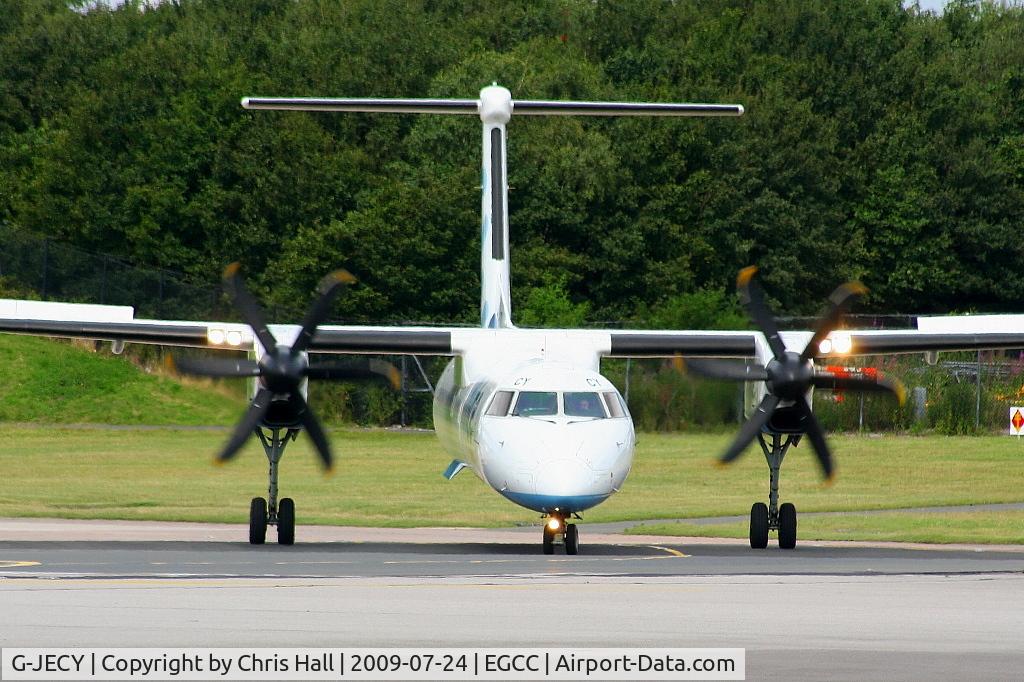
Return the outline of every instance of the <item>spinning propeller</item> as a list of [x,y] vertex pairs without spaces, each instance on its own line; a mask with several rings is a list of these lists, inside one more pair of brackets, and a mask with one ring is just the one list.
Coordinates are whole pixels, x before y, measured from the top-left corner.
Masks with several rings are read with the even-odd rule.
[[821,355],[820,344],[837,326],[852,303],[867,291],[859,282],[846,283],[837,288],[830,297],[830,307],[820,319],[810,340],[800,353],[787,350],[781,338],[774,318],[764,299],[764,295],[756,277],[757,267],[751,266],[738,273],[737,286],[741,302],[766,339],[773,356],[764,367],[713,360],[688,360],[685,365],[694,373],[711,378],[739,381],[764,381],[767,393],[751,417],[743,424],[738,435],[719,460],[724,464],[735,460],[769,423],[778,410],[793,410],[800,421],[794,431],[808,436],[825,477],[831,479],[834,473],[834,463],[823,432],[807,400],[807,393],[812,387],[834,390],[888,391],[896,395],[902,405],[905,398],[905,389],[900,381],[872,368],[815,367],[812,361]]
[[343,287],[354,282],[355,278],[347,271],[337,270],[324,277],[318,287],[318,297],[311,306],[301,324],[301,329],[291,346],[279,344],[267,325],[263,311],[246,287],[240,273],[240,264],[234,263],[226,268],[223,275],[225,289],[244,320],[251,328],[265,352],[259,360],[211,358],[167,358],[168,366],[173,370],[185,374],[208,377],[256,377],[258,382],[258,390],[245,414],[238,423],[228,442],[217,456],[217,462],[225,462],[233,458],[252,434],[270,415],[277,424],[277,410],[286,427],[303,426],[310,437],[324,468],[330,470],[333,462],[332,452],[324,430],[303,396],[300,387],[303,379],[354,380],[385,377],[395,386],[398,382],[398,371],[392,364],[376,360],[366,361],[360,366],[334,364],[310,365],[306,351],[318,327],[329,314],[331,306]]

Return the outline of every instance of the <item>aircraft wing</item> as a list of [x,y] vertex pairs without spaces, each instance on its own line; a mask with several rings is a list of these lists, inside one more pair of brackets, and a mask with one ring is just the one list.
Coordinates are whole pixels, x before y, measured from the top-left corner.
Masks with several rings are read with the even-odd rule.
[[[0,333],[9,333],[106,341],[245,351],[253,350],[255,341],[252,329],[244,323],[142,319],[134,318],[132,307],[0,299]],[[917,330],[836,330],[831,336],[849,339],[849,351],[824,353],[818,357],[1024,348],[1024,318],[1013,316],[966,316],[951,318],[920,318]],[[607,357],[704,357],[755,358],[759,333],[751,331],[639,330],[505,330],[515,336],[568,334]],[[406,327],[322,325],[315,334],[309,347],[310,352],[329,353],[453,355],[494,335],[494,330],[453,327]],[[810,338],[811,332],[781,332],[787,348],[800,349]],[[299,325],[269,325],[282,339],[299,330]]]
[[[0,299],[0,332],[44,336],[194,347],[205,347],[209,345],[207,323],[195,322],[135,319],[131,306],[117,306],[4,299]],[[245,332],[251,345],[252,334],[246,325],[229,325],[235,330],[240,346]]]
[[[254,350],[255,339],[252,329],[244,323],[142,319],[134,318],[132,307],[0,299],[0,333],[7,333],[104,341],[246,351]],[[310,352],[339,353],[444,355],[452,354],[452,334],[466,330],[458,328],[404,327],[365,327],[324,325],[318,329],[310,345]],[[299,325],[270,325],[271,330],[281,339],[292,337],[300,330]]]
[[[962,321],[953,328],[938,330],[937,326],[921,322],[922,328],[905,330],[838,330],[829,335],[832,340],[842,339],[849,342],[845,347],[842,343],[833,343],[834,351],[818,354],[818,358],[839,358],[854,355],[881,355],[915,353],[1015,349],[1024,348],[1024,326],[1017,328],[1013,325],[1002,326],[1003,331],[992,331],[983,325],[971,330],[971,317],[960,317]],[[611,331],[611,349],[606,355],[613,357],[721,357],[748,358],[756,356],[755,346],[759,332]],[[780,332],[786,348],[799,352],[812,337],[812,332]]]
[[[917,329],[905,330],[840,330],[832,333],[832,338],[841,338],[840,349],[845,352],[822,354],[826,356],[898,354],[921,352],[998,350],[1024,348],[1024,315],[997,314],[992,315],[936,316],[922,316],[917,318]],[[800,345],[807,342],[809,335]]]
[[755,356],[756,333],[751,332],[707,331],[669,331],[616,330],[602,333],[610,336],[610,347],[606,355],[610,357],[673,357],[677,356],[698,357],[750,358]]
[[[245,351],[253,350],[256,339],[250,326],[243,323],[135,319],[131,307],[32,301],[0,300],[0,332],[55,337]],[[615,357],[667,357],[682,356],[747,358],[754,356],[755,336],[754,332],[557,330],[511,329],[500,332],[518,344],[554,335],[571,335],[575,341],[604,355]],[[310,353],[452,355],[479,344],[497,343],[496,330],[471,328],[322,325],[317,330],[309,346]],[[299,329],[299,325],[269,325],[275,336],[284,339]]]
[[828,355],[833,357],[855,355],[899,354],[919,352],[991,350],[1024,348],[1024,332],[981,332],[959,331],[933,332],[920,330],[871,331],[858,331],[838,332],[848,334],[851,342],[851,350],[846,353],[832,353]]
[[463,328],[423,327],[366,327],[323,325],[317,329],[309,348],[310,352],[340,353],[392,354],[438,355],[451,355],[456,353],[457,349],[453,347],[453,335],[467,331]]
[[8,333],[65,338],[74,338],[191,347],[207,347],[211,345],[207,338],[207,326],[196,323],[181,323],[153,320],[141,320],[127,323],[119,322],[99,322],[17,318],[13,319],[0,318],[0,332]]

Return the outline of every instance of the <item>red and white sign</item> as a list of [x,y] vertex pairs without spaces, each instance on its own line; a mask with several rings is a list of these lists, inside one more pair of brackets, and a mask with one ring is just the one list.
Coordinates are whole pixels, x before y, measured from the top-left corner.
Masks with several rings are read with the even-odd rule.
[[1014,435],[1019,436],[1024,435],[1024,407],[1020,406],[1012,406],[1009,411],[1009,435]]

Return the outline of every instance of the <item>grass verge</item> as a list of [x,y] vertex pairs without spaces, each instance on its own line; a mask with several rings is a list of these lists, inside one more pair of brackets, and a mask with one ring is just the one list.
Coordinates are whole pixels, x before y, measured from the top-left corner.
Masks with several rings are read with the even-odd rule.
[[[250,441],[237,461],[215,468],[210,460],[228,435],[227,431],[73,429],[57,427],[0,427],[0,458],[5,480],[0,490],[0,516],[18,516],[246,522],[249,497],[266,494],[266,461],[258,444]],[[340,466],[330,479],[320,473],[304,435],[288,449],[281,472],[281,495],[296,498],[299,522],[375,526],[503,526],[535,523],[538,515],[509,503],[467,471],[448,483],[440,477],[449,460],[431,432],[337,430],[331,435]],[[856,510],[1024,501],[1024,443],[1005,437],[875,437],[837,436],[832,441],[841,469],[836,485],[824,489],[811,456],[803,446],[792,451],[783,467],[782,500],[794,502],[802,512]],[[585,515],[588,522],[602,522],[747,514],[752,502],[767,497],[767,471],[760,453],[751,451],[733,467],[720,471],[709,464],[731,435],[641,434],[633,471],[622,492]],[[970,527],[962,533],[950,531],[944,515],[930,514],[920,523],[907,514],[894,514],[891,521],[877,516],[841,517],[834,531],[845,538],[918,540],[952,542],[974,537]],[[993,523],[990,542],[1021,542],[1019,516],[1008,511],[1003,525]],[[745,523],[736,529],[703,526],[703,533],[746,535]],[[809,539],[818,521],[802,516],[799,537]],[[935,534],[922,535],[923,524],[935,524]]]
[[94,352],[84,343],[4,334],[0,336],[0,365],[5,369],[0,388],[0,422],[77,423],[159,425],[232,424],[244,408],[244,401],[221,390],[210,390],[210,383],[184,382],[142,371],[124,356],[113,356],[106,352]]

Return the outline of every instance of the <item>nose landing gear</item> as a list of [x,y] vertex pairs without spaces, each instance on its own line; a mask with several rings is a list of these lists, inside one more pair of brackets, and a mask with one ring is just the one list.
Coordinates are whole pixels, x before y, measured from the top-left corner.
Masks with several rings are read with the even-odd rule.
[[573,523],[566,523],[566,516],[556,512],[548,515],[543,530],[542,548],[545,555],[553,555],[556,542],[563,544],[567,555],[578,555],[579,543],[579,536],[577,526]]

